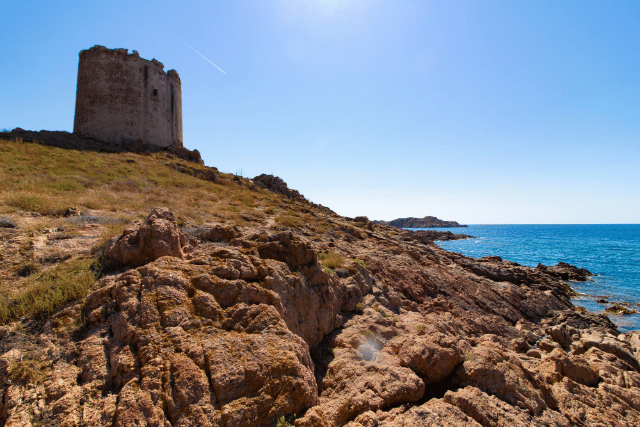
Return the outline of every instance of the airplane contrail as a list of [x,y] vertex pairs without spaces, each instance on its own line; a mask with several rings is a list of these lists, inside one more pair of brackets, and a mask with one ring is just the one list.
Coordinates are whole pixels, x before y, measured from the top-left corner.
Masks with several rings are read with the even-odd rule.
[[177,36],[176,35],[177,38],[195,52],[203,58],[220,71],[224,74],[226,74],[226,72],[219,67],[203,55],[194,48],[187,43],[183,40]]

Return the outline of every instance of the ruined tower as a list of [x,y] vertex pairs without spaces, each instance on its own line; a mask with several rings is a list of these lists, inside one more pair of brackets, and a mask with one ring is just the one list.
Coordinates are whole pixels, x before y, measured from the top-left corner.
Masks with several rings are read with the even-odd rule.
[[80,52],[74,125],[74,134],[116,144],[129,144],[140,142],[160,147],[183,146],[181,89],[181,82],[177,72],[173,69],[165,73],[163,64],[153,58],[151,61],[141,58],[135,49],[130,55],[127,49],[110,49],[98,45]]

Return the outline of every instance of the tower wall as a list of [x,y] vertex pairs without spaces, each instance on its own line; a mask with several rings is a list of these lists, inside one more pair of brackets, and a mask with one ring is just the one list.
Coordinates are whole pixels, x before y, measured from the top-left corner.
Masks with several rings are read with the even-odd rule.
[[150,61],[140,57],[135,50],[130,55],[127,49],[108,49],[102,46],[95,46],[90,49],[81,51],[79,61],[74,133],[99,140],[114,143],[124,143],[137,141],[162,147],[182,146],[182,122],[181,83],[177,72],[173,70],[165,73],[163,64],[154,59]]

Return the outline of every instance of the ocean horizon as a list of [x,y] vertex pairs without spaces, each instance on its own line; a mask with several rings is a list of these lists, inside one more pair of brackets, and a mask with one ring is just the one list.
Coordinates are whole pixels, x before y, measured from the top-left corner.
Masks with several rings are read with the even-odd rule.
[[[640,311],[640,236],[640,224],[471,224],[467,227],[457,228],[428,228],[432,230],[450,231],[456,234],[467,234],[475,237],[471,239],[436,242],[441,248],[476,258],[490,255],[535,268],[539,263],[549,266],[564,262],[589,270],[593,275],[587,282],[570,282],[571,286],[579,295],[571,300],[575,305],[584,307],[591,312],[603,314],[606,307],[614,303],[625,304],[628,308]],[[640,329],[640,313],[629,315],[613,315],[609,316],[622,332]],[[601,304],[596,301],[606,299],[609,304]]]

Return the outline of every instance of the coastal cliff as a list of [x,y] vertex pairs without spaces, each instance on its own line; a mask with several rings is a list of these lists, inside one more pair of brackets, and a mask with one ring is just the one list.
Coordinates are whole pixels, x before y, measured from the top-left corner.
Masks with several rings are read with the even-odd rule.
[[407,218],[401,218],[390,221],[374,221],[378,224],[387,225],[399,228],[443,228],[466,227],[468,225],[461,225],[455,221],[444,221],[432,216],[426,216],[422,218],[415,218],[411,217]]
[[[404,230],[362,218],[348,219],[309,201],[276,177],[263,175],[253,180],[227,174],[162,153],[150,154],[83,152],[1,140],[0,160],[12,168],[3,172],[0,221],[0,281],[5,298],[0,310],[0,425],[183,426],[509,426],[640,425],[640,333],[621,334],[606,316],[583,313],[571,304],[572,291],[567,281],[586,280],[590,272],[567,264],[530,268],[495,257],[475,259],[441,249],[432,242],[453,234]],[[35,304],[40,293],[58,297],[56,305]],[[8,176],[28,176],[30,186]],[[35,164],[46,154],[49,162]]]

